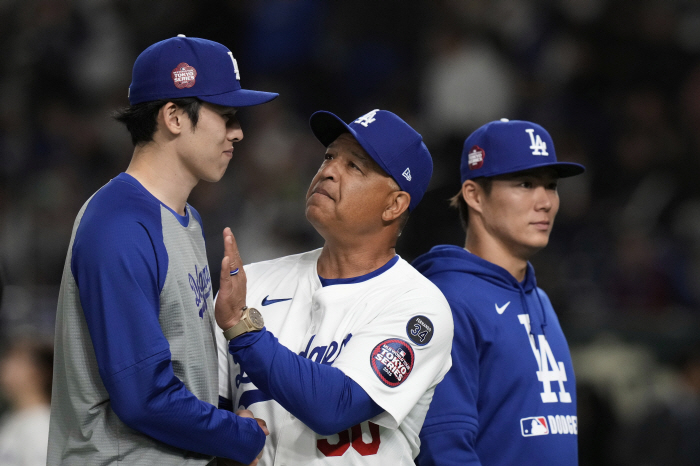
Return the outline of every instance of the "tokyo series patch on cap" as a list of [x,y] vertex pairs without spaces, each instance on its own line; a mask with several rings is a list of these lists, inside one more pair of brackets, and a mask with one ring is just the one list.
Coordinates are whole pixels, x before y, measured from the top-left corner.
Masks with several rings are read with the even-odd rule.
[[178,64],[176,68],[172,70],[171,75],[174,85],[179,89],[190,88],[195,85],[196,81],[197,72],[195,68],[183,62],[183,63]]

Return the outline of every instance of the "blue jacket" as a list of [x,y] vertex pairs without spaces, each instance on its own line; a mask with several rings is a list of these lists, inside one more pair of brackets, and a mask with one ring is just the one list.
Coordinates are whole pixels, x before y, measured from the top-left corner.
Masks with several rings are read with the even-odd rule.
[[420,435],[421,451],[416,460],[417,465],[512,465],[567,466],[578,465],[575,379],[568,346],[556,315],[546,294],[536,286],[534,270],[529,263],[524,281],[520,283],[506,270],[459,247],[442,245],[417,258],[412,265],[441,289],[452,308],[455,330],[452,350],[453,366],[437,388]]

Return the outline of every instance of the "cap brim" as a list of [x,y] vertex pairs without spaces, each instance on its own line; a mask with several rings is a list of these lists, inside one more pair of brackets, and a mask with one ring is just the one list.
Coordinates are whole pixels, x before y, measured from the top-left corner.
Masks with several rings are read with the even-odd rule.
[[325,111],[316,111],[310,118],[309,123],[313,133],[320,142],[326,147],[332,143],[341,134],[347,132],[351,133],[354,136],[356,136],[355,132],[337,116],[332,113]]
[[392,176],[391,172],[382,159],[376,152],[373,146],[348,125],[338,117],[332,113],[327,111],[316,111],[310,118],[309,124],[316,137],[326,148],[342,134],[347,132],[351,134],[358,143],[381,168],[388,176]]
[[585,172],[585,167],[579,164],[567,162],[556,162],[556,163],[541,165],[551,167],[555,169],[559,178],[564,178],[574,176],[581,174]]
[[505,170],[497,170],[490,173],[486,173],[473,176],[466,176],[463,181],[467,179],[471,179],[479,177],[493,177],[518,173],[547,168],[555,170],[558,178],[564,178],[579,175],[585,171],[585,167],[579,164],[567,162],[554,162],[550,163],[541,163],[536,165],[532,165],[517,167],[511,167]]
[[276,98],[280,94],[261,91],[258,91],[243,89],[215,95],[201,95],[197,96],[200,100],[214,104],[230,107],[242,107],[253,106],[266,103]]

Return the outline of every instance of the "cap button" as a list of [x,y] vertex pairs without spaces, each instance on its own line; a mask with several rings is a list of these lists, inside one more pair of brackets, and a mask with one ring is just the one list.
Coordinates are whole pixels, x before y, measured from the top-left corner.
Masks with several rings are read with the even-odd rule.
[[501,118],[500,121],[503,122],[509,122],[509,119],[505,118]]
[[183,34],[178,34],[177,37],[181,37],[184,38],[187,36]]

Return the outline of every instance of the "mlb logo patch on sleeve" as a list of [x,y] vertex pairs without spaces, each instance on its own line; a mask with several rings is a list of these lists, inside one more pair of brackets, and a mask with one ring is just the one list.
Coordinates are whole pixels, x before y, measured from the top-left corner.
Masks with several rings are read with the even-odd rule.
[[370,363],[374,372],[381,381],[386,385],[390,387],[395,387],[401,384],[407,379],[411,372],[414,361],[414,353],[409,343],[400,339],[388,339],[376,345],[371,354]]

